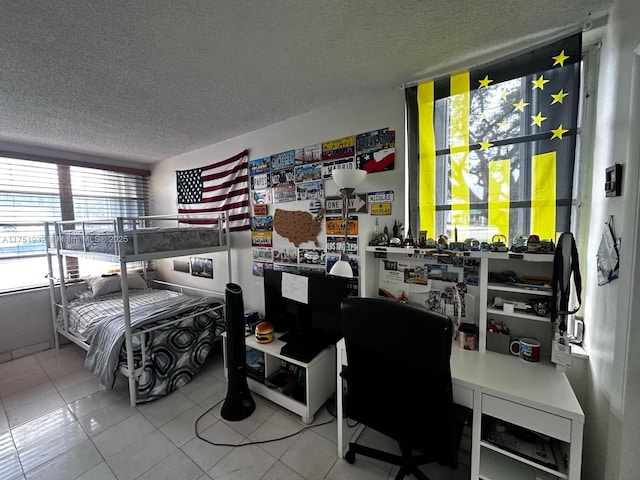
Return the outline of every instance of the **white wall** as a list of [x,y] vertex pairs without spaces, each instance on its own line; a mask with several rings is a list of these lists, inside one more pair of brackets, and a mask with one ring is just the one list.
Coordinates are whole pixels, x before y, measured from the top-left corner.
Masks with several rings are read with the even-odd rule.
[[[249,148],[251,159],[258,158],[347,136],[387,127],[396,131],[396,151],[395,170],[370,174],[356,192],[368,192],[394,189],[395,195],[389,227],[393,225],[393,218],[404,222],[404,91],[396,88],[381,92],[369,93],[345,102],[326,107],[238,137],[166,160],[155,165],[152,174],[153,209],[156,214],[173,213],[177,212],[177,203],[175,171],[203,166],[229,157]],[[245,309],[264,310],[264,302],[262,277],[253,277],[250,232],[232,233],[232,263],[233,281],[242,287]],[[226,271],[223,257],[217,254],[214,258],[214,281],[202,279],[171,271],[171,262],[163,262],[159,271],[164,278],[198,287],[222,291],[226,282]],[[374,220],[368,215],[360,215],[359,244],[361,248],[367,244]],[[278,208],[309,211],[307,202],[277,203]],[[325,181],[325,195],[335,195],[339,192],[332,180]],[[326,246],[324,230],[317,236],[321,246]],[[269,205],[269,215],[275,211],[275,205]],[[301,247],[312,247],[311,242],[303,243]],[[380,217],[381,225],[390,217]]]
[[[640,42],[640,7],[637,0],[616,0],[602,44],[595,128],[592,198],[587,253],[583,269],[586,277],[585,318],[587,333],[585,344],[590,356],[590,380],[587,387],[585,438],[583,479],[626,479],[637,478],[640,467],[640,457],[636,454],[640,441],[640,421],[639,414],[640,390],[638,376],[640,369],[638,306],[637,293],[638,279],[636,259],[638,251],[639,162],[640,152],[638,137],[640,130],[640,94],[638,76],[640,69],[637,55],[633,51]],[[595,259],[603,228],[610,215],[614,215],[616,230],[622,241],[620,279],[603,286],[597,286]],[[604,194],[605,168],[615,163],[623,163],[623,178],[622,197],[606,198]]]

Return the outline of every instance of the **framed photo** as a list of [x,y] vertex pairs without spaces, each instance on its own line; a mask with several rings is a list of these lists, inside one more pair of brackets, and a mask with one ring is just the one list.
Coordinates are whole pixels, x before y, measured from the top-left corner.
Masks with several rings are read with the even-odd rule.
[[213,259],[209,258],[195,257],[190,257],[191,271],[191,275],[198,277],[213,279]]

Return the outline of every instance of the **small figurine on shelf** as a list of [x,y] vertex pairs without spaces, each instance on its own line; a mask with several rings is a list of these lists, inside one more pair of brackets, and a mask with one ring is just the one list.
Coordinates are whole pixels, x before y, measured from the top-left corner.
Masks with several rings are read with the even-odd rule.
[[409,227],[406,238],[405,239],[403,243],[404,247],[414,247],[416,246],[416,242],[414,240],[412,232],[411,227]]

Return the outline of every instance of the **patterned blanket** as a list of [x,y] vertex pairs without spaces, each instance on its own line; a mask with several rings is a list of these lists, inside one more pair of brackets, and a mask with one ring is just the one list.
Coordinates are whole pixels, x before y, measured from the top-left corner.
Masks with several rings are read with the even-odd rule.
[[[170,393],[190,381],[205,361],[213,345],[214,340],[224,331],[224,319],[221,309],[211,312],[203,312],[219,304],[219,300],[211,297],[180,296],[162,299],[154,303],[131,306],[130,313],[132,329],[150,328],[187,315],[195,316],[144,334],[147,353],[147,357],[143,365],[139,339],[134,336],[134,363],[136,368],[144,366],[144,371],[138,382],[138,403],[146,402]],[[120,311],[106,316],[97,323],[89,335],[89,350],[85,359],[85,366],[95,374],[103,385],[112,389],[119,364],[126,365],[124,314]]]

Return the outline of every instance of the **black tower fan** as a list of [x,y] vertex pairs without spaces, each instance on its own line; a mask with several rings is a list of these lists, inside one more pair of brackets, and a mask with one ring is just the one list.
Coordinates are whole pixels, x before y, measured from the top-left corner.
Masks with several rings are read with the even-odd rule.
[[246,351],[244,321],[243,317],[244,313],[242,290],[238,284],[228,283],[225,290],[225,318],[227,341],[227,353],[228,383],[227,394],[221,410],[221,416],[225,419],[231,421],[240,421],[250,416],[255,409],[255,404],[248,387],[246,375]]

